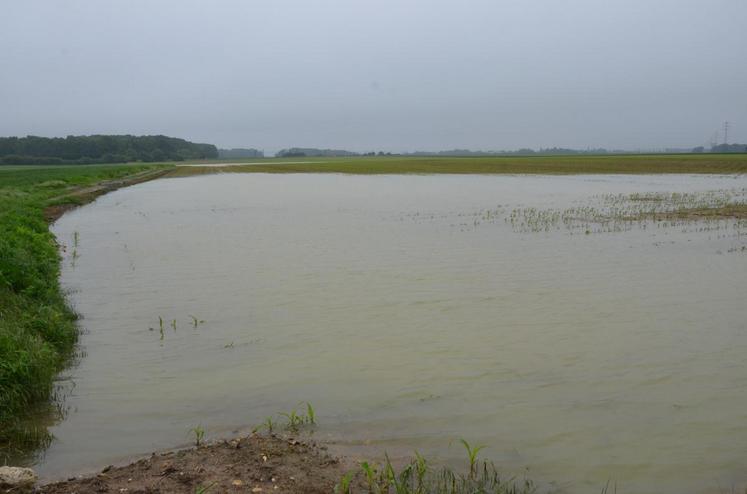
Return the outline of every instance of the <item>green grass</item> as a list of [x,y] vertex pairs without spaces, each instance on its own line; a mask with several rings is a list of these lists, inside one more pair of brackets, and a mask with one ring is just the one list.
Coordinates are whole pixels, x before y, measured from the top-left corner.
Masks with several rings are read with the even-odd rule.
[[30,418],[48,403],[56,374],[71,355],[77,340],[76,315],[68,306],[59,284],[60,258],[54,236],[50,233],[44,214],[45,206],[63,201],[65,195],[75,189],[153,169],[153,165],[128,165],[0,167],[0,405],[0,464],[17,450],[42,444],[49,439]]
[[191,429],[190,428],[190,433],[194,434],[195,438],[195,446],[198,447],[203,443],[204,438],[205,434],[205,430],[201,423],[199,425]]
[[[305,405],[306,409],[306,414],[300,413],[294,408],[290,412],[286,413],[281,412],[276,415],[284,419],[284,423],[282,423],[282,428],[287,431],[296,434],[303,430],[312,431],[316,425],[316,417],[314,407],[308,402],[302,402],[298,405]],[[268,416],[263,423],[253,428],[253,432],[256,433],[262,430],[272,433],[281,423],[274,420],[272,416]]]
[[[609,174],[705,173],[732,174],[747,173],[747,154],[662,154],[658,155],[601,155],[498,157],[381,157],[277,159],[277,163],[267,164],[252,164],[215,167],[202,166],[176,167],[169,176],[187,176],[223,172],[238,173],[329,173],[368,174]],[[259,163],[267,163],[273,159],[264,159]],[[283,161],[303,162],[288,164]]]
[[467,473],[460,473],[448,467],[435,468],[422,456],[415,451],[415,458],[400,469],[395,468],[386,454],[384,464],[362,461],[358,470],[350,471],[343,475],[333,491],[339,494],[475,494],[532,494],[538,491],[535,484],[528,479],[520,480],[502,477],[492,462],[478,460],[477,455],[482,448],[471,448],[467,442],[461,439],[467,451],[469,466]]

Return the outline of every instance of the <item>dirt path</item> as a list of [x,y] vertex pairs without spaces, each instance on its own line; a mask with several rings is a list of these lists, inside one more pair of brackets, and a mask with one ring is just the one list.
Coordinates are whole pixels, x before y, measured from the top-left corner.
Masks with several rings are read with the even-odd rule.
[[252,435],[213,443],[195,448],[153,455],[122,467],[107,467],[96,475],[71,479],[38,487],[35,492],[46,494],[127,493],[222,493],[226,492],[330,494],[344,473],[355,468],[350,460],[341,460],[328,455],[325,447],[287,437],[272,435]]
[[45,208],[44,215],[48,222],[52,223],[58,219],[66,212],[84,204],[91,202],[99,196],[117,189],[155,179],[163,176],[172,171],[172,167],[153,170],[149,170],[118,179],[102,182],[93,186],[83,187],[70,190],[63,194],[50,200],[53,201],[68,198],[73,198],[77,201],[73,203],[56,204]]

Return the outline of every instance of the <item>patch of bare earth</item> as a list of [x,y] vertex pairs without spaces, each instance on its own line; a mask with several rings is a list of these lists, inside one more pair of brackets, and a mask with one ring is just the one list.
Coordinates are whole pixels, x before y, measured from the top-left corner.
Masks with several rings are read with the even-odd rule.
[[329,455],[324,447],[290,438],[271,435],[252,435],[184,450],[153,455],[122,467],[107,467],[97,475],[44,485],[37,488],[34,492],[46,494],[123,493],[133,494],[160,493],[218,493],[237,492],[260,493],[331,493],[343,474],[352,467]]

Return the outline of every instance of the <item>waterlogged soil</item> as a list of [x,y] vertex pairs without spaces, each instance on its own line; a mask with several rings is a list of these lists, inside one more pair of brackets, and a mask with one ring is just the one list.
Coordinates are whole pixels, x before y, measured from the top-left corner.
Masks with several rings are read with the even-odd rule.
[[350,461],[337,459],[312,442],[273,435],[252,435],[218,442],[194,448],[152,455],[125,466],[116,467],[108,466],[97,474],[72,478],[65,481],[43,485],[36,491],[41,494],[131,493],[135,494],[178,493],[193,494],[200,491],[220,493],[228,492],[326,494],[333,492],[334,487],[344,474],[354,468]]

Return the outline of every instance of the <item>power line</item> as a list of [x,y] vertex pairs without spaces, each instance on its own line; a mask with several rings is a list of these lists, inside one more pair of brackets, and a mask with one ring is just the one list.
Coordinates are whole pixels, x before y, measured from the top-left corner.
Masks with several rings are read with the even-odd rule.
[[723,128],[724,136],[724,143],[725,145],[728,144],[728,138],[729,122],[725,120]]

